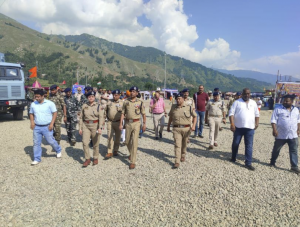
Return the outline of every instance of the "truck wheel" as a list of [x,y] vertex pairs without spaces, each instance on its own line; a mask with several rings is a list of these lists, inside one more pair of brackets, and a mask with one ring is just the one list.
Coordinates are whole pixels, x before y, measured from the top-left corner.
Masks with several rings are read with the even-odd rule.
[[18,109],[13,112],[13,116],[14,120],[23,120],[23,110],[22,109]]

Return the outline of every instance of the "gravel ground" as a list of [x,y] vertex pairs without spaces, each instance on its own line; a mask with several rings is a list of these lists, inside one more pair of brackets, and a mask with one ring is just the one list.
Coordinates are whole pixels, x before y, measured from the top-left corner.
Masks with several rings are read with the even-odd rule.
[[106,153],[106,131],[101,138],[99,165],[81,169],[84,158],[82,145],[79,141],[75,147],[70,147],[66,141],[66,130],[62,128],[63,159],[57,159],[51,151],[51,147],[44,142],[42,162],[37,166],[30,166],[32,155],[32,132],[29,128],[29,121],[25,116],[23,121],[13,121],[11,116],[0,116],[1,147],[0,152],[0,188],[1,192],[0,207],[0,226],[173,226],[300,226],[300,177],[290,171],[289,157],[287,146],[283,148],[275,169],[268,166],[274,139],[271,134],[270,118],[272,112],[262,109],[261,114],[260,125],[255,134],[254,159],[255,172],[249,171],[243,167],[244,161],[244,144],[240,145],[240,153],[236,164],[230,163],[232,135],[228,123],[220,134],[219,147],[208,152],[208,126],[204,130],[204,139],[190,139],[186,163],[181,164],[178,170],[171,169],[174,159],[172,132],[163,131],[163,140],[155,142],[151,116],[147,116],[147,130],[143,138],[139,140],[137,169],[129,171],[128,166],[128,152],[126,147],[120,147],[120,156],[106,161],[102,160]]

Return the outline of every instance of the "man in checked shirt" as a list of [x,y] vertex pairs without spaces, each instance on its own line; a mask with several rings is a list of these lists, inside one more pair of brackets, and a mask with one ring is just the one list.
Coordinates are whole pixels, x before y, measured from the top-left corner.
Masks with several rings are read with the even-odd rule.
[[[167,115],[167,113],[165,107],[164,99],[160,97],[160,88],[158,88],[153,98],[150,102],[150,108],[153,115],[153,119],[155,135],[155,139],[158,140],[158,134],[160,139],[161,137],[162,139],[162,134],[165,123],[165,118]],[[159,122],[160,124],[160,130],[158,130],[159,126]]]
[[292,105],[294,97],[293,95],[285,95],[284,97],[283,106],[275,109],[272,114],[271,123],[273,130],[273,135],[275,139],[270,165],[272,167],[276,167],[275,164],[277,158],[278,158],[281,148],[287,143],[289,147],[290,160],[291,166],[291,171],[299,175],[300,171],[298,168],[298,138],[300,131],[300,118],[299,111],[296,107]]

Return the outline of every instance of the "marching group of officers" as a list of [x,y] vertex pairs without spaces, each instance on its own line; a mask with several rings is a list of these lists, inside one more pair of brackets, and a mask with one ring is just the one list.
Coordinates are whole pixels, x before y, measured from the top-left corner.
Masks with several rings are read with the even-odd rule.
[[[120,144],[122,130],[126,128],[125,143],[129,151],[129,157],[130,162],[129,169],[134,169],[136,165],[139,133],[146,131],[146,123],[145,106],[142,100],[138,98],[139,91],[138,87],[134,86],[129,89],[129,93],[125,100],[119,89],[112,91],[112,99],[99,89],[99,92],[95,92],[92,87],[85,87],[85,94],[82,93],[81,87],[78,87],[77,92],[73,96],[70,87],[64,90],[65,96],[59,93],[57,84],[50,87],[50,94],[48,99],[54,103],[57,109],[57,115],[53,130],[54,139],[60,144],[61,136],[61,124],[62,118],[65,123],[69,142],[72,147],[76,142],[75,131],[79,119],[79,133],[82,137],[83,148],[85,157],[84,168],[91,164],[98,165],[100,136],[107,120],[107,129],[108,141],[106,159],[117,156]],[[189,92],[187,88],[178,93],[172,103],[171,109],[169,113],[169,120],[167,126],[167,131],[170,132],[170,126],[173,125],[173,134],[175,149],[175,162],[173,168],[179,168],[179,163],[185,161],[187,146],[191,132],[195,130],[197,118],[195,110],[195,103],[193,99],[189,97]],[[217,146],[217,139],[221,121],[225,122],[225,107],[220,98],[219,91],[214,91],[212,102],[208,102],[206,121],[208,121],[210,128],[210,146],[207,148],[212,150],[213,146]],[[159,126],[155,121],[154,111],[159,102],[160,97],[160,90],[158,89],[150,105],[150,110],[154,117],[155,132]],[[162,113],[157,113],[164,118],[168,114],[163,106]],[[93,157],[91,158],[89,150],[90,145],[93,149]],[[164,121],[161,125],[160,136],[161,139]]]

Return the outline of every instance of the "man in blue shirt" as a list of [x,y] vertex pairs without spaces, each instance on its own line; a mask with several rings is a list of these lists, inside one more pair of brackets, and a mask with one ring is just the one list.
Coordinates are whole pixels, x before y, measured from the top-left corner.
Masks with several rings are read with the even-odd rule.
[[283,106],[275,109],[272,114],[271,123],[273,130],[273,136],[275,137],[275,141],[272,153],[271,161],[269,166],[275,167],[275,162],[279,155],[281,148],[287,143],[289,147],[290,160],[291,166],[291,171],[299,174],[300,172],[298,168],[298,138],[300,131],[300,119],[299,110],[292,105],[294,96],[290,95],[284,96]]
[[53,128],[54,124],[57,114],[57,110],[55,104],[51,101],[44,99],[44,91],[40,89],[34,92],[36,101],[31,104],[29,115],[30,113],[30,120],[31,126],[30,126],[33,131],[33,138],[34,144],[33,148],[34,156],[34,160],[30,165],[38,165],[41,161],[41,157],[42,153],[41,144],[43,136],[44,136],[48,143],[52,146],[53,150],[57,153],[57,158],[61,158],[61,148],[53,136]]

